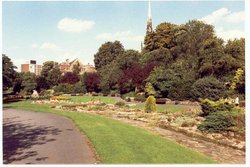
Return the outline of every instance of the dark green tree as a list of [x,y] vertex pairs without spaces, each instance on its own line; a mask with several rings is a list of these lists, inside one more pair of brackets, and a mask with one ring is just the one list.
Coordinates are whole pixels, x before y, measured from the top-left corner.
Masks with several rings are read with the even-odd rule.
[[119,41],[114,41],[116,42],[107,42],[102,45],[99,49],[98,51],[94,56],[94,61],[96,69],[99,70],[104,67],[108,64],[110,64],[113,60],[124,52],[124,49],[122,45]]
[[220,100],[218,99],[225,97],[225,88],[223,83],[218,80],[214,77],[210,76],[206,77],[205,77],[198,80],[194,83],[191,90],[193,97],[193,99],[197,100],[200,98],[205,98],[216,101],[216,100]]
[[57,86],[60,81],[61,77],[61,71],[60,71],[58,63],[53,61],[48,61],[44,63],[43,62],[43,67],[41,72],[41,76],[45,78],[46,80],[47,85],[49,85],[51,87],[55,86],[56,84]]
[[32,90],[35,90],[37,85],[36,82],[36,75],[33,73],[29,72],[26,72],[21,74],[22,76],[22,86],[25,93],[30,94],[34,91]]
[[8,88],[12,87],[16,76],[16,70],[15,72],[16,66],[13,65],[13,63],[9,57],[4,54],[2,54],[2,68],[3,72],[2,70],[3,84],[3,90],[7,90]]

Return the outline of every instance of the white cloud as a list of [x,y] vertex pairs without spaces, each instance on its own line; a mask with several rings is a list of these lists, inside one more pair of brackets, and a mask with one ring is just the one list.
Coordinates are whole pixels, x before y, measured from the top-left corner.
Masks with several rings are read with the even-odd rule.
[[44,42],[40,47],[40,49],[59,49],[59,48],[56,44],[47,42]]
[[94,21],[86,20],[82,20],[67,18],[63,18],[63,19],[59,21],[57,26],[59,30],[67,32],[71,32],[76,33],[85,32],[89,30],[93,27],[95,23]]
[[227,8],[221,8],[204,17],[203,17],[200,19],[199,20],[203,21],[209,24],[214,24],[219,22],[236,23],[244,22],[245,18],[245,13],[244,11],[234,12],[229,11]]
[[102,33],[97,35],[96,38],[98,39],[109,40],[113,40],[128,41],[142,41],[144,37],[141,35],[135,35],[130,32],[132,31],[122,31],[124,32],[108,33]]
[[226,17],[226,21],[230,23],[237,23],[244,22],[245,18],[245,12],[243,11],[238,12],[232,13]]
[[245,35],[244,31],[239,30],[235,29],[229,30],[225,30],[221,27],[220,27],[216,29],[216,34],[221,38],[226,41],[230,39],[245,37]]
[[40,46],[36,43],[35,43],[30,46],[33,48],[38,48]]
[[218,10],[217,10],[206,16],[200,19],[200,20],[205,22],[209,24],[215,23],[217,21],[229,14],[231,12],[226,8],[222,8]]
[[[239,38],[244,37],[244,30],[243,24],[245,20],[245,13],[244,11],[234,12],[231,11],[226,8],[221,8],[204,17],[203,17],[200,19],[199,20],[203,21],[208,24],[212,24],[215,28],[215,29],[217,36],[221,38],[226,41],[229,39]],[[243,27],[243,29],[239,29],[239,27]]]

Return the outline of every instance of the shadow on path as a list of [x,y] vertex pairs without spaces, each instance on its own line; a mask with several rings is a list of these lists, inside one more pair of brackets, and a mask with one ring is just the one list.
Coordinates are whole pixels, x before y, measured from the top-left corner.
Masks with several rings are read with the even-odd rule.
[[[52,138],[54,135],[58,135],[61,131],[59,129],[55,128],[52,126],[36,126],[29,123],[22,123],[26,121],[21,121],[23,122],[16,120],[20,117],[12,117],[11,119],[7,118],[3,120],[3,161],[5,165],[14,161],[19,161],[25,159],[29,157],[36,156],[38,155],[37,151],[30,151],[25,150],[28,149],[36,145],[41,145],[45,144],[48,142],[56,141]],[[43,161],[49,157],[39,157],[35,160],[39,161]],[[49,140],[48,138],[49,135]]]

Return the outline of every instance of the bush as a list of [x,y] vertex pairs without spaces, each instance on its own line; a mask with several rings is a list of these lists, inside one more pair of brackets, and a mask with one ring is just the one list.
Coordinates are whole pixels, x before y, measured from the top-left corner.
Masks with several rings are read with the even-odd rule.
[[151,112],[155,112],[156,110],[156,98],[155,100],[154,96],[149,96],[146,101],[145,104],[145,112],[150,113]]
[[234,120],[234,114],[232,112],[226,111],[220,111],[212,113],[211,113],[207,116],[205,121],[201,123],[198,127],[198,129],[202,131],[213,132],[220,132],[229,131],[231,127],[235,126],[236,124]]
[[73,92],[74,86],[75,85],[71,85],[66,83],[64,84],[59,84],[59,85],[54,87],[55,92],[62,92],[66,94],[69,94]]
[[92,92],[91,95],[94,96],[98,96],[98,93],[94,92]]
[[134,99],[135,101],[144,102],[146,101],[145,95],[143,94],[136,94]]
[[115,105],[121,107],[125,106],[125,103],[123,101],[119,101],[115,103]]
[[110,95],[111,97],[115,97],[118,93],[118,91],[116,90],[112,90],[111,92],[110,90]]
[[213,113],[219,111],[232,111],[235,106],[235,105],[230,102],[231,101],[225,100],[220,100],[216,102],[206,99],[202,100],[199,101],[201,101],[200,104],[202,109],[201,116],[206,116],[210,114],[211,113]]
[[203,98],[207,98],[214,101],[218,100],[225,95],[225,88],[222,82],[213,77],[209,76],[210,77],[205,77],[198,80],[192,85],[191,92],[193,99],[198,100],[196,99]]
[[73,92],[76,93],[86,93],[87,91],[85,85],[80,82],[77,82],[73,87]]

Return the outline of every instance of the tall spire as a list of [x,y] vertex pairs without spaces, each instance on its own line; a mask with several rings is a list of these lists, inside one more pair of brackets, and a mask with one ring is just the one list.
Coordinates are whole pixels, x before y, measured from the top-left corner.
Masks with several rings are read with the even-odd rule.
[[151,5],[150,0],[148,2],[148,21],[151,20]]
[[149,0],[148,3],[148,11],[147,26],[146,33],[151,33],[153,31],[152,27],[152,23],[151,8],[151,1]]

